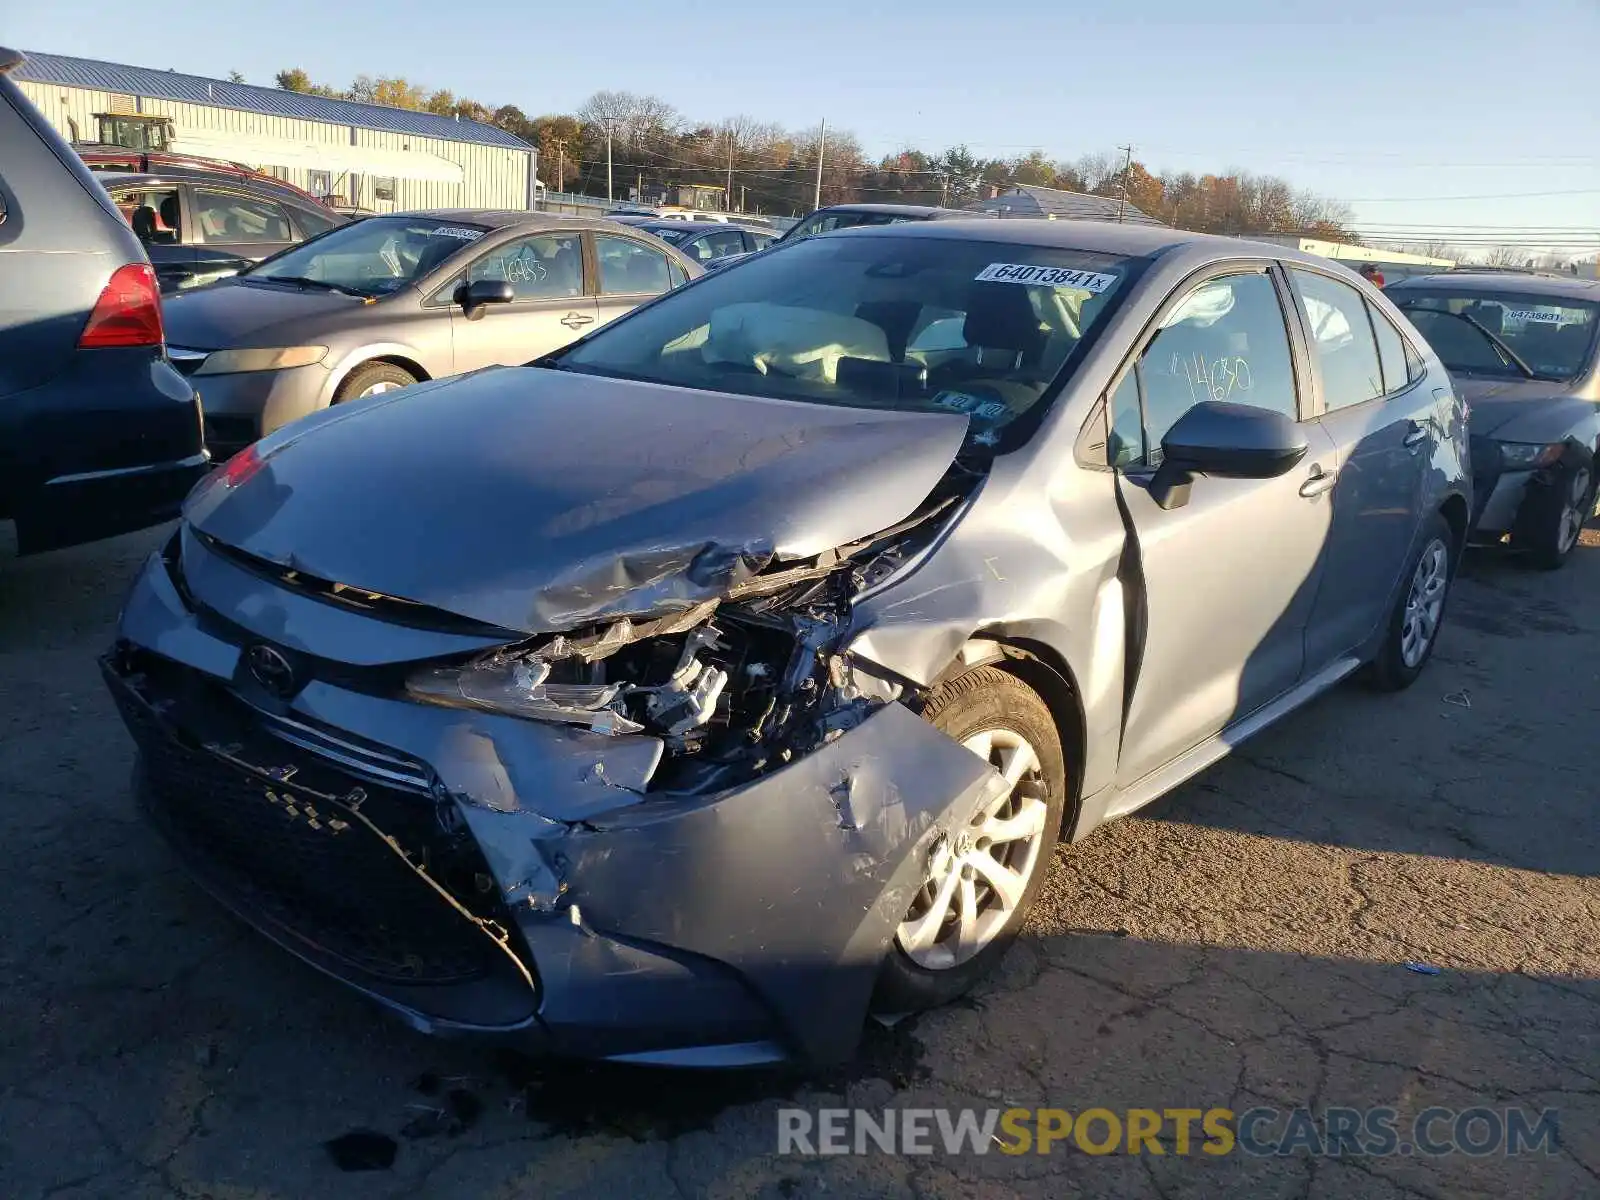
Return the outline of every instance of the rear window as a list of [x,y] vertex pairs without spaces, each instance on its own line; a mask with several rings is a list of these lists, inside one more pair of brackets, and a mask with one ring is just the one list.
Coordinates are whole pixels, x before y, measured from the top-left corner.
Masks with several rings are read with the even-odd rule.
[[978,444],[999,445],[1003,429],[1035,409],[1144,261],[1095,252],[939,238],[860,236],[815,239],[749,260],[737,271],[715,274],[592,335],[559,358],[568,369],[703,389],[850,406],[959,412],[970,416]]

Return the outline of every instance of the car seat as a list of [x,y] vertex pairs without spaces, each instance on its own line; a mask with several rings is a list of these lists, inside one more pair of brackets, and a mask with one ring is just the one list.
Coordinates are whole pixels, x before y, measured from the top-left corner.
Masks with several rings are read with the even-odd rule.
[[157,231],[156,212],[154,208],[148,205],[141,205],[133,210],[130,217],[130,223],[131,227],[140,241],[149,244],[156,240]]
[[155,242],[166,244],[176,244],[181,242],[181,211],[178,196],[174,194],[164,197],[160,203],[160,218],[166,229],[156,231],[152,237]]
[[1047,340],[1047,334],[1032,304],[1026,287],[1011,283],[976,282],[969,289],[962,335],[968,345],[979,349],[979,373],[1005,374],[1037,367]]

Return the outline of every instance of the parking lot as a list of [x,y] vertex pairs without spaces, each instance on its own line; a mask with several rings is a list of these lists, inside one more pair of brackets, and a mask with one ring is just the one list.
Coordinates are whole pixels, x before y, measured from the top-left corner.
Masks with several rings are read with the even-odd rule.
[[[489,1048],[428,1040],[408,1032],[235,924],[191,884],[133,810],[127,788],[132,749],[95,669],[134,565],[164,536],[161,530],[21,561],[0,549],[0,720],[7,920],[0,931],[0,1171],[7,1196],[627,1196],[631,1197],[986,1196],[1572,1196],[1600,1193],[1600,828],[1594,820],[1594,731],[1600,712],[1600,536],[1591,529],[1567,570],[1546,576],[1491,555],[1469,559],[1437,657],[1417,687],[1391,698],[1345,686],[1150,808],[1059,854],[1029,934],[973,1002],[869,1033],[858,1063],[824,1078],[680,1075],[539,1065]],[[1559,1109],[1560,1142],[1553,1154],[1382,1158],[1110,1155],[779,1157],[777,1108],[888,1107],[1230,1108],[1356,1106]],[[389,1169],[342,1175],[324,1144],[358,1128],[394,1137],[399,1149]]]

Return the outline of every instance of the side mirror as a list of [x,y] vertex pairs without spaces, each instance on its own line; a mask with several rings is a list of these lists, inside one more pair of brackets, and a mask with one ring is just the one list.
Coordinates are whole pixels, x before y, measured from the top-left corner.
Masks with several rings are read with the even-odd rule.
[[515,295],[511,282],[500,280],[478,280],[458,285],[453,294],[453,301],[461,307],[469,321],[481,318],[487,305],[513,302]]
[[1162,440],[1163,460],[1150,484],[1150,495],[1165,511],[1180,507],[1188,501],[1190,485],[1195,474],[1242,478],[1274,478],[1292,469],[1307,454],[1309,443],[1297,424],[1284,414],[1260,407],[1209,400],[1191,407],[1169,430]]

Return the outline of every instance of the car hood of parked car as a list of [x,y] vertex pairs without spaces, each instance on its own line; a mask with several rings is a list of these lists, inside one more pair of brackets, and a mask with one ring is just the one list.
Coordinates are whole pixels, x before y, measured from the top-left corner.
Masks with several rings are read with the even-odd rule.
[[809,558],[887,529],[911,515],[948,472],[969,430],[966,416],[854,408],[698,391],[541,368],[492,368],[339,405],[281,429],[216,473],[189,498],[185,515],[193,527],[219,543],[302,576],[416,603],[502,628],[530,633],[563,631],[618,617],[679,611],[721,596],[775,561]]
[[1469,432],[1474,435],[1515,441],[1559,440],[1572,421],[1594,411],[1595,403],[1572,396],[1566,389],[1571,385],[1553,380],[1474,377],[1453,371],[1452,379],[1469,408]]
[[163,319],[169,345],[208,350],[305,344],[321,321],[370,307],[362,297],[303,286],[250,281],[231,277],[203,287],[163,297]]

